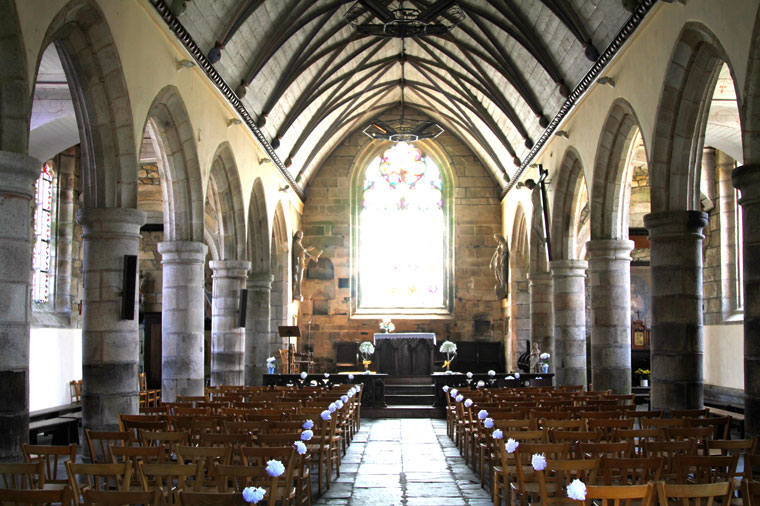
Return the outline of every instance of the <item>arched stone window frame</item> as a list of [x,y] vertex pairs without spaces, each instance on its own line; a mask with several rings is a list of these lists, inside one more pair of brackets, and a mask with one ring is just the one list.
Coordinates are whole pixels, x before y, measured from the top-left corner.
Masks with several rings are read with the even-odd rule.
[[[52,159],[43,164],[40,170],[40,175],[35,183],[35,194],[32,220],[34,237],[32,267],[32,294],[33,310],[38,311],[53,312],[55,297],[55,280],[57,261],[56,247],[57,241],[58,178],[56,169]],[[44,209],[44,197],[39,192],[38,188],[45,175],[45,167],[47,167],[49,176],[50,208]],[[47,270],[38,267],[39,263],[35,262],[36,253],[41,243],[47,243]],[[42,213],[50,213],[50,229],[48,240],[41,239],[42,231],[39,219]],[[40,283],[41,277],[47,275],[47,297],[43,300],[37,300],[35,287]]]
[[359,235],[360,229],[359,220],[363,195],[363,184],[366,171],[370,164],[377,156],[381,156],[394,143],[370,141],[356,156],[351,171],[350,235],[351,239],[350,257],[352,282],[351,287],[351,317],[372,319],[390,316],[397,319],[427,317],[449,318],[454,314],[454,254],[455,248],[454,227],[454,201],[455,187],[448,156],[435,141],[427,140],[413,143],[425,156],[429,156],[439,168],[443,187],[444,237],[444,276],[443,289],[444,295],[442,307],[436,308],[381,308],[362,305],[360,299],[359,274]]

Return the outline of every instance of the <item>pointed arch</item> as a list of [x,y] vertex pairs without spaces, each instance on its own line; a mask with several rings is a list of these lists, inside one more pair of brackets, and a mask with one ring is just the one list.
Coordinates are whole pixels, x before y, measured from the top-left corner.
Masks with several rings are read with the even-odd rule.
[[260,274],[271,273],[270,248],[270,235],[269,219],[267,211],[266,199],[266,195],[263,184],[259,177],[254,182],[249,206],[248,219],[248,249],[249,259],[252,265],[252,272]]
[[507,357],[512,364],[512,369],[516,369],[517,360],[522,353],[529,352],[530,334],[530,300],[528,274],[529,270],[529,241],[526,215],[522,204],[518,204],[515,212],[510,241],[510,274],[509,278],[510,286],[510,306],[509,310],[510,334],[513,345],[512,357]]
[[705,130],[712,95],[722,64],[727,63],[736,82],[733,66],[718,39],[707,27],[699,23],[692,22],[685,25],[674,47],[664,82],[657,113],[651,152],[650,174],[651,188],[651,211],[700,210],[700,169]]
[[0,38],[3,42],[3,49],[0,53],[0,105],[0,151],[7,151],[19,153],[27,153],[29,130],[29,117],[31,113],[31,107],[29,89],[27,81],[26,58],[23,40],[13,0],[0,0],[0,10],[3,14],[0,18]]
[[278,326],[287,325],[289,303],[291,299],[290,265],[290,239],[282,201],[278,201],[273,216],[271,228],[271,241],[270,246],[271,250],[270,261],[273,278],[271,294],[271,304],[270,308],[271,322],[270,332],[273,337],[278,336]]
[[193,131],[186,108],[178,90],[170,85],[162,89],[157,95],[149,109],[144,128],[154,145],[164,196],[164,241],[204,241],[204,203],[201,173]]
[[590,198],[591,240],[614,239],[628,239],[629,222],[630,184],[631,174],[627,172],[627,157],[640,125],[632,106],[626,100],[619,98],[612,105],[605,121],[598,144],[593,174],[592,194]]
[[[63,7],[52,21],[43,40],[41,50],[55,43],[67,77],[77,118],[82,157],[83,194],[85,207],[115,207],[136,208],[137,196],[137,156],[130,102],[119,55],[106,19],[99,7],[91,0],[72,0]],[[44,53],[39,50],[39,59]]]
[[580,155],[573,147],[568,147],[553,183],[555,189],[554,200],[552,208],[551,233],[552,260],[569,259],[577,259],[577,223],[575,223],[578,207],[584,204],[581,200],[586,188],[585,178]]
[[217,203],[217,222],[219,229],[219,255],[222,260],[244,260],[246,253],[246,226],[241,187],[237,167],[232,150],[229,143],[225,141],[218,147],[213,159],[206,194],[208,199],[212,198],[212,192]]
[[760,6],[757,12],[750,51],[747,76],[744,94],[746,100],[743,107],[740,107],[743,125],[743,148],[745,164],[760,164]]

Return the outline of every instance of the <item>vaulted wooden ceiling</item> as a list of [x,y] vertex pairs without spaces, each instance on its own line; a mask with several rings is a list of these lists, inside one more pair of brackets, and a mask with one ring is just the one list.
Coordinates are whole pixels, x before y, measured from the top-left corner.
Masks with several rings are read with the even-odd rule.
[[[616,0],[300,0],[165,0],[196,45],[235,93],[298,186],[305,190],[324,159],[348,133],[366,127],[372,119],[398,106],[403,96],[407,108],[428,116],[463,140],[490,170],[498,184],[504,188],[577,85],[632,15]],[[391,20],[387,16],[397,9],[415,9],[424,22],[436,20],[450,25],[458,8],[463,20],[449,32],[402,38],[366,33],[346,20],[349,10],[363,22],[378,26]],[[164,0],[150,0],[159,8]]]

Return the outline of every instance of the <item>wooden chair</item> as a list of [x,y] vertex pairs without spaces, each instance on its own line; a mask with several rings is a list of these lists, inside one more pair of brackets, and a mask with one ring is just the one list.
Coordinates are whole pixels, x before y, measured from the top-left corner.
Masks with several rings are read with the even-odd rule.
[[581,431],[586,430],[586,422],[582,419],[540,419],[538,422],[538,426],[549,431],[553,430],[572,431]]
[[159,464],[164,463],[166,448],[162,445],[158,446],[115,446],[111,448],[111,454],[112,462],[118,464],[123,464],[128,462],[131,464],[132,474],[130,480],[131,487],[142,487],[138,469],[138,462],[143,462],[153,464]]
[[85,435],[92,463],[112,463],[111,452],[111,446],[120,446],[122,447],[131,445],[132,439],[129,432],[115,431],[93,431],[86,428]]
[[326,490],[330,489],[332,461],[330,449],[330,439],[332,419],[327,421],[322,420],[316,413],[315,425],[312,430],[314,434],[312,440],[306,442],[308,452],[316,457],[310,462],[317,467],[317,471],[318,477],[317,481],[318,485],[318,494],[322,495],[322,487],[324,481]]
[[82,380],[71,380],[69,384],[70,390],[70,401],[72,404],[81,402],[82,388]]
[[25,461],[29,463],[43,462],[45,470],[45,489],[60,489],[68,486],[68,476],[58,476],[58,470],[64,467],[64,462],[69,461],[75,464],[77,453],[77,445],[73,444],[65,446],[31,445],[24,443],[22,449]]
[[676,410],[672,410],[671,413],[672,418],[704,418],[708,416],[708,408],[703,408],[701,409],[692,409]]
[[174,432],[160,431],[141,431],[139,436],[141,444],[145,446],[163,446],[168,454],[169,458],[176,456],[176,450],[178,446],[187,445],[189,444],[189,433],[185,431]]
[[[749,479],[753,479],[752,472],[752,466],[750,464],[748,456],[752,456],[755,452],[757,444],[757,438],[752,438],[748,439],[728,440],[716,440],[708,441],[708,451],[710,455],[721,455],[725,456],[736,455],[743,464],[742,471],[737,471],[737,476],[744,480]],[[736,489],[738,489],[738,484],[735,483]]]
[[162,499],[160,491],[113,491],[85,490],[83,493],[83,506],[95,506],[108,505],[119,506],[127,504],[131,506],[162,506]]
[[645,457],[619,458],[603,457],[600,464],[602,475],[602,482],[606,485],[642,485],[652,481],[657,481],[661,480],[664,464],[664,457],[643,458]]
[[566,491],[567,486],[577,478],[584,483],[592,484],[596,482],[596,475],[599,465],[599,459],[565,459],[559,460],[547,459],[545,470],[536,471],[535,475],[539,486],[539,492],[542,506],[552,504],[572,503],[576,502],[568,498]]
[[549,432],[550,440],[556,443],[568,442],[571,446],[571,452],[572,458],[580,459],[581,457],[579,446],[580,443],[598,443],[601,438],[601,432],[597,431],[566,431],[554,430]]
[[586,487],[586,497],[585,504],[588,506],[594,505],[603,506],[651,506],[656,499],[656,488],[654,483],[650,482],[645,484],[637,485],[597,486],[591,485]]
[[709,451],[708,448],[708,441],[712,440],[714,435],[715,430],[714,427],[708,426],[703,427],[670,427],[665,429],[666,436],[671,440],[676,441],[681,441],[692,437],[697,443],[697,452],[703,455],[707,455]]
[[731,484],[727,482],[694,485],[668,484],[663,481],[657,482],[657,486],[659,506],[671,506],[675,504],[682,506],[712,506],[716,499],[723,505],[729,504],[731,488]]
[[268,461],[273,460],[277,460],[281,462],[285,465],[285,473],[279,477],[277,496],[280,498],[286,498],[287,502],[295,500],[298,489],[303,490],[306,483],[303,476],[303,471],[304,463],[300,455],[295,450],[291,441],[289,446],[272,446],[250,447],[242,447],[241,451],[243,459],[243,465],[258,467],[266,467]]
[[714,432],[713,439],[720,439],[727,440],[730,436],[730,430],[732,419],[730,416],[724,416],[720,417],[716,416],[710,416],[703,418],[685,418],[684,420],[687,427],[699,427],[710,426],[714,428]]
[[674,457],[674,465],[677,475],[676,479],[679,484],[698,484],[713,483],[723,481],[729,481],[732,485],[733,492],[733,484],[736,477],[736,470],[738,459],[738,455],[726,456],[697,456],[682,455]]
[[218,490],[218,481],[216,473],[216,464],[226,465],[231,463],[232,449],[231,445],[222,445],[218,446],[179,446],[177,449],[177,464],[192,464],[199,465],[204,470],[201,478],[201,482],[196,488],[200,491],[207,491]]
[[149,464],[142,462],[138,462],[138,468],[144,491],[159,490],[167,504],[176,504],[176,498],[175,491],[187,490],[198,491],[203,477],[203,468],[202,464],[192,464],[188,465],[178,464]]
[[537,473],[532,466],[532,456],[537,453],[544,455],[547,460],[554,460],[558,461],[567,459],[570,451],[570,443],[521,443],[518,447],[514,456],[515,470],[515,480],[511,481],[510,485],[511,489],[511,504],[516,504],[517,499],[526,499],[531,504],[530,498],[536,498],[540,496],[540,487],[537,480]]
[[52,504],[60,504],[63,506],[70,506],[72,503],[72,493],[68,486],[62,487],[64,488],[52,490],[26,489],[0,489],[0,499],[3,505],[34,506],[48,506]]
[[644,457],[644,445],[646,441],[664,441],[666,438],[665,433],[663,429],[615,429],[612,436],[614,441],[631,441],[633,444],[633,456]]
[[[519,444],[528,443],[548,443],[548,433],[544,430],[518,430],[509,432],[504,431],[502,440],[496,440],[491,437],[492,433],[488,433],[485,446],[481,451],[487,454],[481,458],[486,463],[490,463],[491,467],[490,472],[494,502],[496,503],[500,495],[500,491],[505,494],[505,503],[507,493],[510,489],[508,481],[515,478],[515,472],[514,456],[511,456],[506,453],[506,448],[501,449],[510,438],[516,440]],[[485,486],[484,471],[481,474],[481,486]]]
[[242,493],[233,492],[225,493],[210,493],[182,491],[179,494],[179,503],[183,506],[251,506],[243,498]]
[[107,463],[81,464],[73,463],[68,460],[65,464],[67,469],[69,486],[73,492],[74,498],[76,504],[83,504],[83,498],[82,494],[85,489],[89,490],[112,491],[128,491],[132,474],[132,465],[129,461],[122,464]]
[[624,418],[622,419],[586,419],[588,430],[600,431],[602,434],[602,441],[612,442],[615,441],[615,430],[628,430],[633,429],[634,423],[634,418]]
[[682,441],[645,441],[644,446],[644,457],[661,457],[665,458],[663,470],[663,479],[673,481],[677,480],[677,474],[674,458],[680,455],[696,456],[696,441],[692,439]]
[[685,419],[665,418],[641,418],[640,423],[641,427],[645,429],[656,428],[662,428],[660,429],[679,427],[685,427]]
[[631,457],[633,446],[632,442],[620,441],[618,442],[602,442],[592,443],[582,442],[578,444],[578,450],[579,458],[600,458],[604,457],[623,458]]
[[2,487],[6,489],[43,489],[45,481],[45,468],[42,460],[35,463],[0,463],[0,475],[2,478]]
[[268,506],[274,506],[279,498],[277,491],[279,488],[280,477],[270,477],[263,466],[242,466],[218,465],[217,474],[219,478],[219,493],[234,493],[242,495],[242,491],[247,487],[263,487],[267,492],[263,501],[259,505],[265,504]]
[[742,506],[756,506],[760,505],[760,481],[748,479],[743,479],[740,486],[742,502]]

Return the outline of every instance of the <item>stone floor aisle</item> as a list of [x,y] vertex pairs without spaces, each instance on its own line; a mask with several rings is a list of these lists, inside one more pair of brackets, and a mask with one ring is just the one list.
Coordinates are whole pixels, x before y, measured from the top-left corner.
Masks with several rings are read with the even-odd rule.
[[342,506],[484,506],[492,504],[489,493],[480,488],[480,479],[465,464],[456,447],[446,434],[445,420],[417,419],[380,419],[362,421],[361,431],[357,433],[342,462],[340,478],[333,482],[330,490],[314,502],[315,506],[329,505]]

